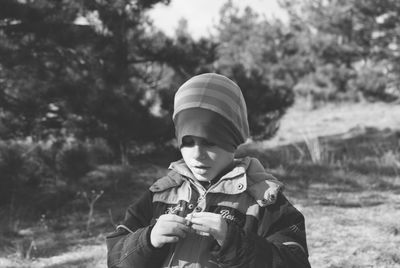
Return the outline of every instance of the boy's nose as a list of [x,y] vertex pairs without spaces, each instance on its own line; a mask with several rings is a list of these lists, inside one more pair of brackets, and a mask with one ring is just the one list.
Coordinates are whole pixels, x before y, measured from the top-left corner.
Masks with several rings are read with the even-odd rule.
[[202,146],[197,144],[193,146],[193,157],[197,159],[201,159],[204,158],[204,150]]

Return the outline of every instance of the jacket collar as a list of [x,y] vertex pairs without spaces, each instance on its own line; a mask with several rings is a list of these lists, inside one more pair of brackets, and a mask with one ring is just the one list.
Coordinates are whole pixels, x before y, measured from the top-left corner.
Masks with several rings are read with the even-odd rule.
[[[232,170],[227,173],[220,178],[220,180],[228,179],[232,179],[238,176],[242,175],[246,173],[246,170],[249,165],[248,157],[243,159],[234,159],[234,164]],[[169,169],[173,170],[180,174],[184,176],[195,180],[193,173],[191,172],[189,168],[186,164],[183,159],[170,163]]]
[[[275,203],[279,192],[283,190],[284,185],[273,176],[265,171],[258,159],[249,157],[246,157],[242,159],[234,159],[234,168],[220,178],[218,182],[211,186],[207,191],[211,193],[238,194],[247,190],[256,201],[262,207]],[[170,168],[175,175],[179,175],[179,174],[196,186],[201,192],[206,191],[195,179],[192,173],[183,160],[184,159],[171,163]]]
[[[244,192],[247,188],[247,179],[246,170],[248,166],[248,161],[243,161],[243,159],[235,159],[233,168],[229,172],[225,174],[213,185],[208,189],[208,192],[212,193],[237,194]],[[169,169],[170,169],[185,177],[193,184],[197,187],[204,188],[198,182],[195,178],[193,174],[183,160],[183,159],[177,161],[170,164]]]
[[222,177],[218,182],[206,190],[195,180],[193,175],[182,159],[181,160],[171,163],[170,167],[171,171],[165,176],[158,180],[150,187],[150,191],[155,192],[160,192],[173,187],[178,187],[186,181],[196,186],[201,194],[205,194],[206,192],[230,194],[237,194],[247,190],[257,203],[262,207],[275,203],[279,192],[283,190],[283,184],[270,174],[265,171],[261,163],[255,158],[246,157],[246,158],[235,160],[235,165],[233,169]]

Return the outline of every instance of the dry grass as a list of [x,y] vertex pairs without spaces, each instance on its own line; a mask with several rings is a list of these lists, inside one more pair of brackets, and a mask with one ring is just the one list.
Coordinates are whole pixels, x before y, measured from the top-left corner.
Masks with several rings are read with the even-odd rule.
[[[392,195],[391,199],[393,204],[383,204],[378,206],[370,207],[345,208],[333,206],[311,206],[303,207],[302,210],[307,220],[308,238],[310,254],[310,261],[314,267],[400,267],[400,254],[399,250],[400,240],[400,227],[398,223],[400,216],[400,199]],[[397,204],[393,202],[397,198]]]
[[[294,107],[284,118],[280,132],[272,141],[248,144],[241,148],[241,152],[258,157],[268,169],[286,184],[286,196],[305,214],[311,265],[316,268],[363,267],[400,267],[400,226],[399,222],[400,216],[400,132],[396,132],[400,126],[400,106],[377,104],[358,104],[350,106],[334,106],[328,105],[318,110],[310,111],[301,107]],[[82,238],[82,234],[70,235],[65,234],[61,239],[68,240],[75,239],[75,243],[64,243],[64,250],[42,255],[33,253],[34,260],[24,260],[11,253],[7,258],[0,258],[0,267],[106,267],[104,233],[113,229],[111,222],[121,220],[124,208],[135,198],[133,193],[141,191],[149,182],[145,179],[159,176],[165,171],[165,167],[154,165],[140,166],[140,184],[132,184],[116,193],[102,197],[95,212],[97,237]],[[80,224],[75,224],[74,228],[84,228],[85,219],[80,219]],[[53,238],[53,245],[60,245],[60,242]],[[109,209],[113,212],[113,220],[110,220]],[[75,218],[70,218],[71,225]],[[68,228],[63,231],[68,232]]]
[[67,252],[63,253],[59,255],[46,258],[37,258],[33,260],[26,260],[18,258],[15,258],[11,256],[7,259],[0,259],[0,267],[13,267],[40,268],[44,267],[48,268],[65,267],[73,267],[77,268],[80,267],[101,268],[106,267],[106,248],[104,244],[102,245],[94,245],[74,247]]

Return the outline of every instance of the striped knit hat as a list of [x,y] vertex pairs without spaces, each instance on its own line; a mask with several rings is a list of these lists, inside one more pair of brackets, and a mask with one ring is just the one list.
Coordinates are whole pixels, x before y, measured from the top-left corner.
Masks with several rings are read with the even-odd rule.
[[249,128],[247,118],[247,110],[245,101],[239,86],[225,76],[213,73],[206,73],[200,75],[194,76],[182,85],[175,94],[173,119],[175,126],[176,136],[178,141],[178,145],[181,146],[183,136],[190,135],[206,138],[227,151],[233,152],[240,144],[244,143],[249,136]]

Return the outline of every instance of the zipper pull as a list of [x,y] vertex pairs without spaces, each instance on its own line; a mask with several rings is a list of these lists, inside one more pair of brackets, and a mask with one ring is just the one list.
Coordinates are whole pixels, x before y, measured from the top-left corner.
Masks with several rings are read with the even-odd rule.
[[205,195],[201,195],[197,200],[197,203],[201,202],[205,197]]

